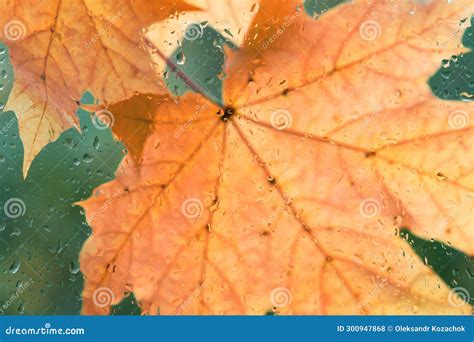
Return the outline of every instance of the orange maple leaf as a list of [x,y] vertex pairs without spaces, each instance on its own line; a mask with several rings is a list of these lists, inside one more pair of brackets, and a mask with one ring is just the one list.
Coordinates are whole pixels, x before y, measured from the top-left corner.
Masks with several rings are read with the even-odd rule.
[[[199,94],[187,94],[177,102],[163,101],[154,117],[154,129],[144,146],[142,164],[136,167],[130,159],[125,160],[114,181],[98,188],[96,196],[82,203],[93,230],[81,253],[81,269],[86,277],[83,295],[83,313],[106,313],[132,291],[146,314],[262,314],[273,309],[285,314],[345,314],[470,313],[470,306],[455,307],[448,304],[448,288],[397,234],[398,227],[409,226],[415,234],[448,242],[470,255],[474,254],[472,213],[474,183],[472,150],[474,142],[470,121],[451,120],[453,113],[471,115],[474,108],[468,103],[443,101],[434,97],[425,81],[439,68],[442,59],[461,52],[460,37],[467,23],[460,23],[472,13],[472,1],[459,1],[449,4],[439,1],[419,5],[414,15],[412,5],[387,1],[355,2],[339,6],[315,20],[302,12],[299,1],[262,2],[240,50],[228,52],[222,109]],[[160,41],[152,41],[156,52],[160,53]]]
[[[15,85],[7,107],[19,114],[20,132],[26,150],[24,170],[27,170],[31,161],[44,145],[53,140],[66,128],[74,124],[74,114],[83,91],[90,90],[103,106],[125,99],[138,92],[143,93],[164,94],[164,89],[153,71],[149,55],[144,48],[138,47],[142,30],[157,21],[183,10],[197,9],[181,0],[142,0],[136,1],[120,0],[48,1],[28,0],[5,4],[0,14],[0,37],[8,46],[15,71]],[[120,137],[127,134],[123,131],[116,130]]]

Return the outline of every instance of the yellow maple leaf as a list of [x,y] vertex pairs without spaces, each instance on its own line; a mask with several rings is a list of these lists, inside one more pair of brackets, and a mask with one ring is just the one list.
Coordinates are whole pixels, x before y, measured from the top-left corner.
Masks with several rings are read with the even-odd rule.
[[114,103],[127,98],[136,93],[162,94],[164,90],[154,72],[147,51],[139,46],[141,32],[150,25],[180,11],[196,7],[183,1],[168,0],[164,1],[146,0],[131,1],[125,0],[46,1],[30,0],[29,1],[9,2],[2,8],[0,15],[0,37],[8,46],[15,71],[15,86],[6,109],[15,110],[19,117],[20,130],[25,148],[25,173],[34,157],[46,143],[56,138],[64,128],[74,124],[74,115],[80,98],[84,91],[91,91],[102,104]]
[[[116,180],[97,189],[96,196],[82,203],[93,231],[81,253],[81,270],[86,276],[82,311],[87,314],[106,313],[132,291],[146,314],[262,314],[273,308],[284,314],[469,314],[470,306],[449,306],[449,289],[428,266],[423,263],[397,234],[397,229],[406,225],[418,235],[448,242],[470,255],[474,254],[473,199],[473,126],[468,122],[461,127],[450,119],[453,112],[472,116],[473,108],[469,103],[438,100],[425,82],[439,67],[442,59],[464,51],[459,39],[473,10],[471,1],[442,2],[438,1],[417,5],[416,14],[409,3],[382,1],[358,1],[339,6],[315,20],[301,11],[300,1],[262,2],[239,51],[228,51],[224,87],[224,106],[220,107],[200,94],[186,94],[178,102],[164,101],[153,116],[153,131],[144,144],[142,164],[137,167],[128,158],[122,165]],[[161,41],[153,40],[151,32],[149,42],[159,53]],[[195,89],[190,78],[187,85]]]

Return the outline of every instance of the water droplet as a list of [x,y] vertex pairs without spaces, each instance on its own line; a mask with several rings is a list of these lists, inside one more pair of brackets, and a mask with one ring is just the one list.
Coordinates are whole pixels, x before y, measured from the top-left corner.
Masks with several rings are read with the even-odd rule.
[[63,145],[69,150],[70,150],[74,147],[73,140],[71,138],[67,138],[63,141]]
[[19,269],[21,265],[21,262],[19,260],[15,260],[10,267],[9,270],[10,273],[15,274]]
[[80,269],[80,265],[78,261],[74,260],[75,261],[71,261],[69,266],[69,270],[72,274],[76,274],[78,273]]
[[86,153],[85,155],[84,153],[83,160],[85,163],[89,163],[93,161],[93,157],[90,154]]
[[184,65],[186,61],[186,58],[183,52],[181,51],[179,51],[176,56],[176,63],[179,65]]
[[94,139],[93,143],[93,147],[97,149],[99,149],[99,144],[100,146],[99,142],[99,138],[96,136]]

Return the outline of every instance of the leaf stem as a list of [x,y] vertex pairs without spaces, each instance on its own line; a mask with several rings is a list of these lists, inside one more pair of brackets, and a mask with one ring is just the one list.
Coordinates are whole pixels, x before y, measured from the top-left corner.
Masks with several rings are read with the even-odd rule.
[[165,56],[161,50],[152,42],[150,40],[146,35],[143,38],[146,44],[152,49],[152,53],[156,53],[168,66],[172,72],[173,72],[187,84],[192,90],[201,95],[214,104],[222,109],[224,109],[225,106],[214,98],[212,95],[207,93],[204,88],[201,87],[197,84],[182,71],[176,63],[169,58]]

